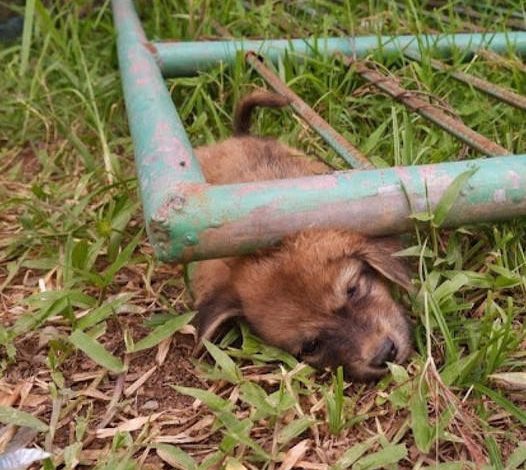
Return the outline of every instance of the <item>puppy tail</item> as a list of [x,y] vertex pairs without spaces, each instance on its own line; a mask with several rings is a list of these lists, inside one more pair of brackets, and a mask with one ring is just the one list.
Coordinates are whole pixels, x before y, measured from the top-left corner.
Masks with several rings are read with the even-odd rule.
[[289,104],[289,100],[285,97],[276,93],[271,92],[264,90],[258,90],[249,94],[241,99],[236,108],[234,118],[234,134],[238,136],[243,135],[248,135],[250,130],[251,120],[252,113],[255,107],[263,107],[280,108]]

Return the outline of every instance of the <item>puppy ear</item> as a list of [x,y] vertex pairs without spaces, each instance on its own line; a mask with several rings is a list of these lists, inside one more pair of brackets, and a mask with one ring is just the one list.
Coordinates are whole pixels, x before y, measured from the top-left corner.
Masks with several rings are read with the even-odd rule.
[[374,269],[388,279],[402,287],[409,292],[414,292],[414,286],[412,285],[408,266],[404,259],[393,255],[402,248],[398,240],[386,237],[368,240],[361,251],[362,258]]
[[202,349],[204,339],[211,340],[221,326],[230,319],[242,316],[242,308],[240,299],[234,291],[223,285],[221,290],[217,289],[209,295],[201,302],[197,306],[197,313],[194,321],[198,334],[198,342],[193,354],[199,354]]

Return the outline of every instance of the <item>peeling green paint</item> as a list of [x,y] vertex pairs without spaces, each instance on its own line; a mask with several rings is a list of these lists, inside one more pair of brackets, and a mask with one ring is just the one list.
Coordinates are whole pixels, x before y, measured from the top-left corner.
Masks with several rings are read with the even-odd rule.
[[240,49],[262,52],[269,60],[275,60],[287,50],[300,54],[310,53],[312,47],[323,53],[340,52],[362,56],[380,47],[384,53],[397,52],[416,43],[446,51],[453,46],[473,50],[484,47],[501,53],[513,45],[517,53],[526,53],[526,32],[416,36],[336,38],[260,41],[237,41],[166,43],[151,44],[147,41],[131,0],[112,0],[117,37],[119,62],[147,228],[151,241],[160,259],[186,261],[240,254],[274,243],[287,234],[312,226],[349,228],[370,234],[389,234],[412,229],[411,210],[419,212],[435,206],[455,177],[473,167],[479,168],[463,189],[448,215],[445,225],[455,226],[461,224],[497,220],[526,215],[526,155],[520,155],[441,164],[336,173],[322,176],[231,185],[213,186],[206,183],[185,131],[164,82],[160,66],[165,75],[189,74],[222,61],[231,62]]
[[[435,207],[447,188],[458,175],[472,168],[478,169],[463,189],[446,220],[445,226],[505,219],[526,214],[526,155],[510,157],[499,157],[461,162],[360,171],[340,172],[329,175],[263,182],[216,186],[204,185],[199,198],[189,198],[182,212],[170,214],[168,221],[172,249],[165,259],[189,260],[234,255],[272,244],[286,234],[311,226],[348,228],[375,235],[390,234],[410,230],[413,226],[410,206],[417,213]],[[199,243],[189,248],[179,242],[188,233],[197,233]],[[184,192],[184,185],[179,189]]]

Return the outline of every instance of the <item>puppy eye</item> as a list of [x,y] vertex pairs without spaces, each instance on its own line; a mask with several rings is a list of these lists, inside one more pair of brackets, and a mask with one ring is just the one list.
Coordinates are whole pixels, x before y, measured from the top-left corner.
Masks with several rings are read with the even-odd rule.
[[347,289],[347,295],[348,299],[351,299],[356,296],[358,288],[354,286],[349,286]]
[[310,355],[315,354],[318,350],[320,346],[320,342],[318,339],[314,339],[306,342],[303,344],[301,352],[302,355]]

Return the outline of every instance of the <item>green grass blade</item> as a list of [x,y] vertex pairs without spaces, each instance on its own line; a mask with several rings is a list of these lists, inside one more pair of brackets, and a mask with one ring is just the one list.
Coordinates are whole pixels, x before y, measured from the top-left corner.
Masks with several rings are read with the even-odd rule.
[[126,303],[133,298],[134,294],[132,293],[125,293],[118,296],[114,299],[104,303],[91,311],[83,317],[78,320],[77,324],[77,328],[83,330],[90,328],[112,316],[116,311]]
[[232,407],[232,403],[228,401],[223,399],[215,394],[206,390],[196,388],[180,386],[173,386],[174,389],[183,394],[191,396],[194,398],[199,400],[205,404],[213,411],[222,411],[226,409],[230,409]]
[[257,443],[249,436],[252,423],[248,419],[240,421],[238,417],[229,411],[224,411],[216,414],[218,418],[227,430],[229,435],[237,442],[245,445],[255,451],[258,456],[266,459],[270,459],[269,454]]
[[126,265],[128,264],[132,256],[135,249],[139,243],[142,237],[142,230],[136,234],[130,242],[118,255],[115,260],[102,274],[106,282],[110,283],[113,279],[116,273]]
[[490,460],[491,465],[492,469],[497,470],[504,470],[502,459],[501,452],[497,443],[493,437],[489,436],[484,439]]
[[376,436],[364,442],[353,445],[352,447],[345,451],[343,455],[339,458],[332,470],[343,470],[348,468],[352,465],[373,446],[378,439]]
[[171,336],[191,321],[195,314],[195,312],[190,312],[182,315],[178,315],[157,327],[147,336],[136,343],[135,344],[132,352],[136,352],[151,348],[155,346],[165,339]]
[[274,416],[277,414],[278,410],[273,406],[269,402],[267,393],[258,384],[251,382],[245,382],[240,387],[241,396],[242,400],[251,405],[259,412],[267,415]]
[[526,442],[521,442],[515,450],[511,455],[506,463],[505,470],[513,470],[517,469],[526,462]]
[[175,446],[167,444],[157,444],[155,447],[157,455],[164,461],[174,468],[182,470],[197,470],[198,466],[195,460],[188,454],[181,449]]
[[46,432],[48,429],[48,425],[43,422],[39,419],[26,412],[13,408],[9,406],[0,406],[0,422],[7,425],[8,424],[19,426],[25,426],[40,432]]
[[476,172],[478,168],[473,168],[462,173],[456,177],[443,194],[434,211],[433,226],[439,227],[443,224],[460,193],[462,189],[467,182]]
[[206,348],[221,369],[225,380],[235,384],[239,383],[242,379],[242,375],[240,369],[230,357],[230,356],[214,344],[206,340],[203,341]]
[[79,330],[76,330],[68,337],[73,345],[85,353],[93,361],[114,373],[122,373],[125,369],[124,365],[121,360],[110,353],[97,341],[86,334]]
[[475,389],[489,397],[492,400],[513,416],[524,425],[526,426],[526,411],[518,407],[513,403],[501,395],[500,393],[479,384],[475,384]]
[[24,22],[22,38],[22,42],[20,58],[20,76],[25,75],[29,60],[30,53],[34,19],[35,15],[35,0],[27,0],[26,3],[24,15]]
[[314,420],[308,416],[302,416],[302,417],[291,422],[284,427],[280,430],[277,436],[277,443],[284,444],[295,438],[300,435],[305,431],[312,425],[314,424]]
[[432,444],[433,428],[429,422],[427,407],[427,401],[424,395],[424,390],[413,390],[409,404],[411,415],[411,427],[417,448],[423,453],[428,454]]
[[407,450],[404,444],[397,445],[390,445],[372,454],[367,455],[356,462],[353,467],[353,470],[371,470],[383,468],[389,465],[396,464],[407,456]]
[[462,380],[477,363],[480,358],[480,351],[477,351],[466,356],[461,358],[457,361],[452,362],[447,365],[440,373],[442,380],[446,386],[450,386],[455,384],[458,379]]

